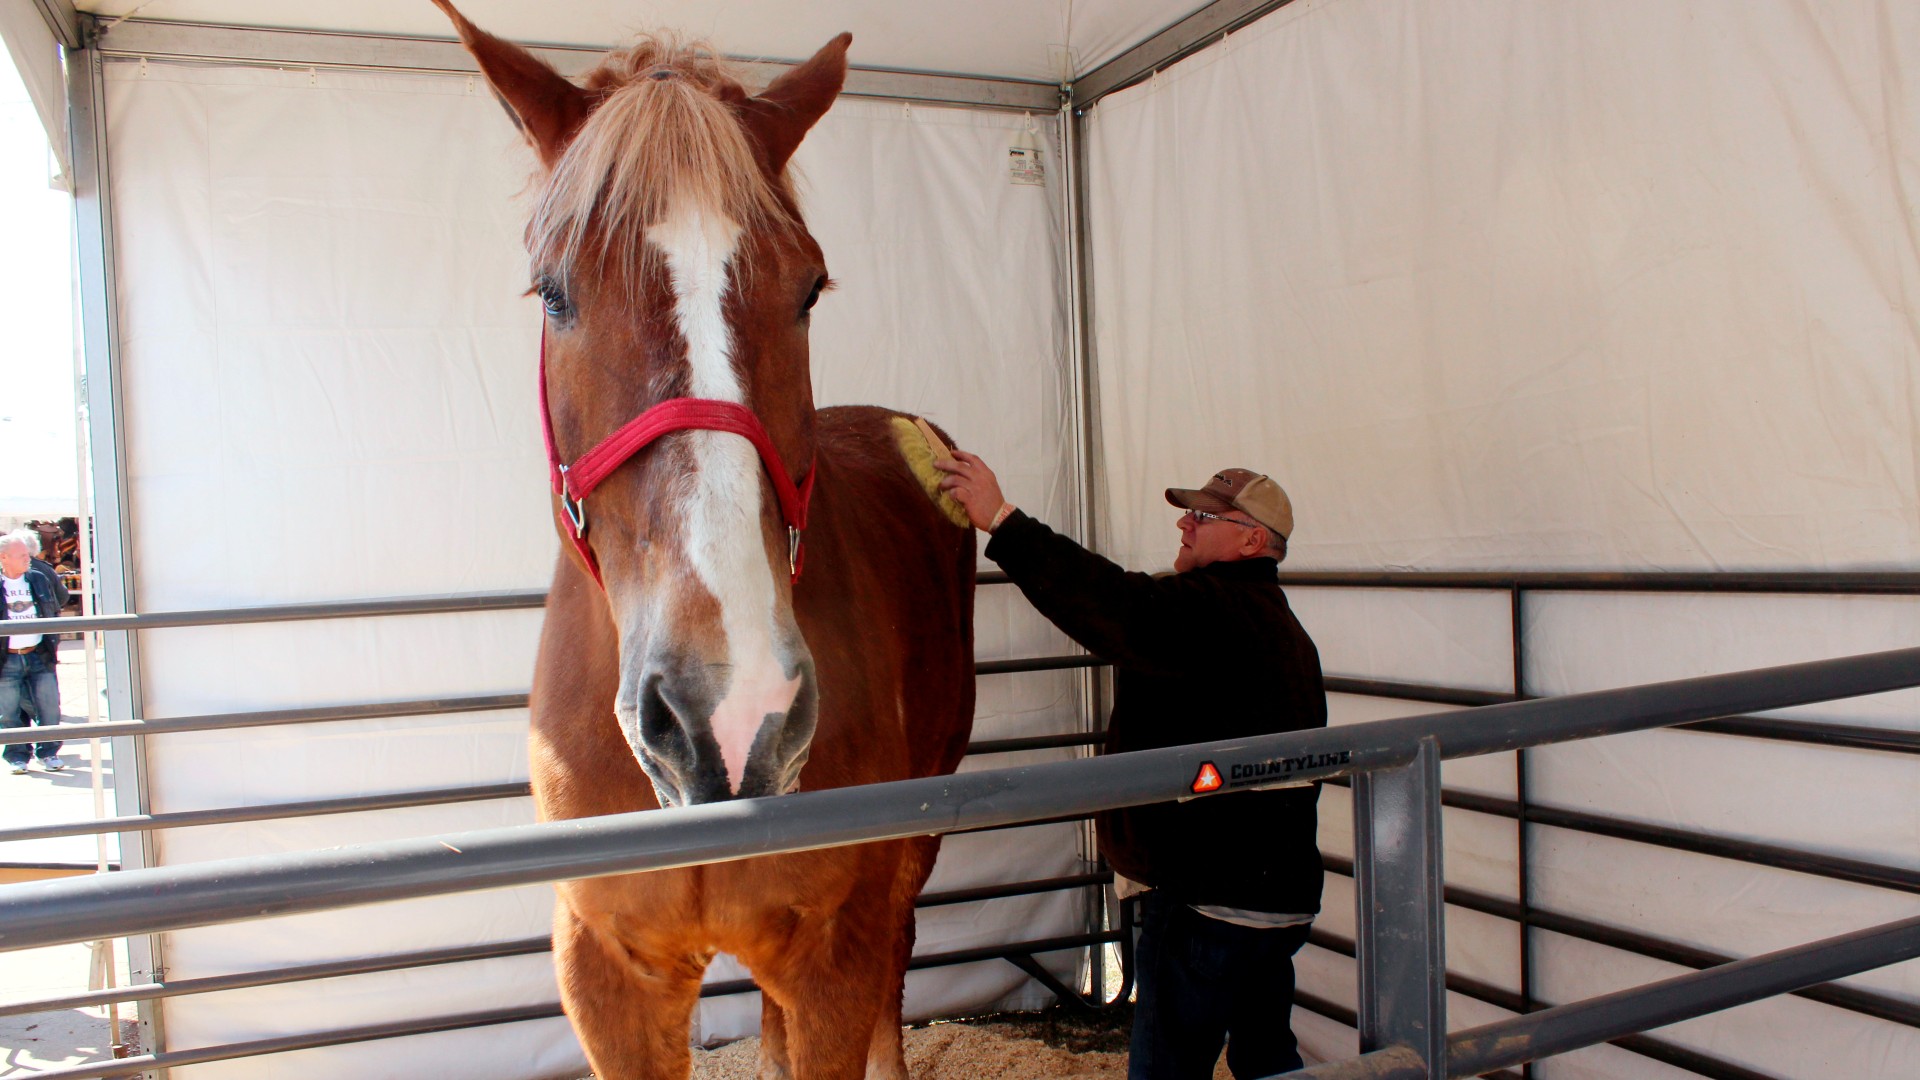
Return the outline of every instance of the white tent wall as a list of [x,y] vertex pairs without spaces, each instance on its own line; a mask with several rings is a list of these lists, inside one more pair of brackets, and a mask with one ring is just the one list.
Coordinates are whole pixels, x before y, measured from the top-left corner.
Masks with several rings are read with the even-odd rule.
[[[1096,106],[1090,137],[1097,328],[1114,553],[1125,560],[1165,558],[1164,532],[1148,531],[1163,471],[1202,476],[1257,435],[1290,460],[1342,458],[1344,469],[1297,475],[1290,489],[1303,510],[1298,560],[1303,567],[1838,569],[1910,566],[1920,554],[1913,436],[1915,229],[1907,214],[1915,177],[1912,7],[1860,2],[1711,5],[1480,2],[1435,8],[1386,0],[1299,0],[1220,45]],[[1163,420],[1206,416],[1197,430]]]
[[[121,60],[106,66],[128,500],[138,610],[162,611],[544,587],[556,551],[536,409],[537,303],[529,299],[518,202],[533,163],[484,85],[474,78],[367,71],[303,71]],[[1051,145],[1056,117],[843,99],[800,151],[805,204],[839,288],[819,305],[812,340],[819,403],[877,402],[924,413],[999,462],[1043,515],[1069,521],[1075,512],[1058,188],[1011,184],[1006,149],[1029,130]],[[541,616],[526,611],[167,630],[142,636],[141,680],[148,717],[525,691]],[[150,740],[145,781],[155,813],[525,780],[525,710],[180,734]],[[556,1000],[550,960],[542,955],[171,1000],[166,1007],[169,1049]],[[163,943],[169,980],[544,934],[551,890],[540,886],[176,932]],[[279,1055],[275,1077],[577,1075],[583,1059],[561,1020]],[[532,821],[528,799],[170,830],[155,845],[161,865]],[[1081,871],[1078,830],[1057,825],[949,839],[931,888],[944,889]],[[1078,932],[1085,920],[1078,894],[1058,893],[931,909],[919,920],[922,953]],[[976,738],[1063,732],[1081,722],[1070,672],[983,677]],[[1011,965],[998,961],[912,974],[907,1008],[915,1016],[1042,1003],[1046,994]],[[1007,587],[979,592],[977,655],[986,659],[1061,653],[1067,643]],[[757,1028],[757,997],[704,1004],[693,1038],[726,1039]],[[262,1075],[244,1060],[175,1070],[185,1080]],[[1047,957],[1072,978],[1073,955]]]
[[[1920,194],[1920,10],[1897,2],[1569,3],[1301,0],[1095,107],[1086,123],[1105,548],[1128,566],[1166,566],[1175,536],[1159,491],[1234,463],[1274,472],[1292,493],[1299,521],[1288,570],[1905,570],[1920,564],[1915,194]],[[1664,731],[1547,749],[1529,755],[1533,802],[1920,867],[1920,763],[1909,757]],[[1542,594],[1527,598],[1525,689],[1550,694],[1920,644],[1920,604],[1898,598]],[[1911,896],[1583,834],[1541,829],[1532,852],[1532,901],[1544,908],[1742,956],[1861,927],[1911,911]],[[1329,672],[1490,690],[1513,688],[1506,596],[1292,589]],[[1910,1077],[1920,1032],[1786,997],[1662,1030],[1670,1041],[1782,1077]],[[1536,993],[1559,1002],[1674,973],[1676,968],[1544,932],[1536,937]],[[1517,889],[1513,822],[1447,810],[1448,881],[1513,899]],[[1449,910],[1449,956],[1458,971],[1517,990],[1519,934]],[[1618,1049],[1598,1048],[1543,1063],[1541,1077],[1645,1077],[1669,1070]],[[1916,730],[1916,697],[1905,694],[1798,710],[1793,715]],[[1351,1004],[1352,962],[1311,947],[1302,959],[1302,990]],[[1325,1057],[1352,1053],[1352,1031],[1314,1017],[1298,1021],[1307,1048]],[[1920,965],[1910,963],[1846,981],[1920,1001]],[[1347,792],[1322,795],[1324,849],[1351,852]],[[1447,765],[1448,785],[1497,793],[1506,759]],[[1334,720],[1434,711],[1336,695]],[[1322,926],[1351,935],[1350,884],[1334,877]]]

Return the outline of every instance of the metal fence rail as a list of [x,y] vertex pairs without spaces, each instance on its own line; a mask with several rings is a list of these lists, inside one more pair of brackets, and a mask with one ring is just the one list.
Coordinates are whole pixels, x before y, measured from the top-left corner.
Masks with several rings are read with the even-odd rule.
[[[520,590],[490,593],[271,605],[240,608],[96,616],[40,621],[42,630],[115,634],[156,629],[535,609],[544,605],[544,590]],[[17,731],[0,732],[0,744],[51,739],[135,738],[174,733],[362,720],[434,716],[525,708],[527,694],[490,694],[40,727],[22,739]],[[163,814],[150,813],[0,830],[0,842],[104,834],[145,835],[163,829],[525,797],[530,793],[527,783],[505,783],[260,806],[229,807]],[[1096,874],[1064,879],[1004,883],[922,897],[920,907],[1063,889],[1096,888],[1109,877]],[[978,754],[1086,746],[1090,738],[1070,733],[985,740],[974,743],[968,752]],[[1090,659],[1082,655],[981,661],[976,664],[976,675],[1085,668]],[[1068,1000],[1075,997],[1015,943],[997,952]],[[174,996],[163,983],[144,983],[132,994],[79,995],[104,1002],[154,1000]],[[488,958],[495,948],[483,945],[417,961],[424,964]],[[74,1006],[58,1000],[17,1002],[0,1008],[0,1016]],[[275,980],[269,972],[236,974],[249,985],[271,985]],[[980,585],[1006,584],[1005,574],[978,574]],[[293,982],[302,979],[295,969],[283,969]],[[377,970],[414,966],[404,960]]]
[[[1920,871],[1866,860],[1843,858],[1784,846],[1727,838],[1694,830],[1635,822],[1584,812],[1535,806],[1525,808],[1531,824],[1569,829],[1754,864],[1920,894]],[[523,781],[239,807],[141,815],[0,829],[0,842],[288,819],[302,817],[530,796],[530,786]],[[1092,732],[982,740],[969,745],[969,756],[1098,744],[1103,733]],[[1443,788],[1442,805],[1516,820],[1523,810],[1519,801]]]
[[444,697],[290,709],[208,714],[152,719],[66,724],[0,731],[0,743],[173,734],[187,732],[359,720],[434,716],[483,711],[500,711],[527,707],[529,696],[523,693]]
[[1444,1065],[1435,1071],[1405,1046],[1388,1047],[1354,1058],[1297,1071],[1290,1076],[1315,1080],[1428,1080],[1429,1076],[1471,1077],[1744,1004],[1828,980],[1920,957],[1920,916],[1741,960],[1717,967],[1463,1031],[1447,1037]]
[[[110,721],[0,730],[0,744],[66,739],[80,739],[372,719],[389,719],[523,708],[529,703],[527,694],[498,694],[405,700],[278,710],[208,714],[129,721]],[[1788,720],[1767,717],[1733,716],[1675,726],[1687,730],[1834,747],[1920,754],[1920,732],[1831,723]],[[1476,707],[1529,699],[1527,696],[1425,684],[1329,676],[1324,679],[1327,692]],[[1107,662],[1086,654],[976,661],[976,676],[1105,667]]]
[[[1529,701],[1521,692],[1520,590],[1920,595],[1920,574],[1547,574],[1310,573],[1282,575],[1283,583],[1302,587],[1419,588],[1505,590],[1513,596],[1516,691],[1507,693],[1334,676],[1327,679],[1328,691],[1470,706]],[[1449,790],[1444,805],[1519,819],[1527,825],[1568,828],[1906,891],[1920,891],[1920,875],[1909,870],[1608,818],[1541,808],[1525,801],[1524,745],[1464,752],[1450,724],[1443,757],[1521,749],[1521,798],[1511,801]],[[543,603],[543,593],[523,592],[97,617],[84,620],[46,620],[49,630],[114,630],[534,608]],[[461,712],[525,707],[526,695],[493,695],[97,724],[62,725],[0,742],[49,736],[80,738]],[[40,836],[138,830],[525,795],[525,785],[506,784],[294,804],[130,817],[0,832],[0,841]],[[1785,707],[1782,703],[1745,704],[1683,723],[1709,733],[1899,753],[1920,753],[1920,733],[1726,714]],[[1529,927],[1562,932],[1648,955],[1687,953],[1689,948],[1529,908],[1523,882],[1521,902],[1482,897],[1477,909],[1521,922],[1524,937]],[[1919,1010],[1902,1001],[1846,987],[1814,987],[1803,996],[1913,1027]],[[1626,1036],[1618,1044],[1711,1076],[1738,1077],[1747,1071],[1639,1036]],[[1099,666],[1101,661],[1081,655],[979,662],[977,673],[992,674]],[[971,749],[975,754],[1098,742],[1096,732],[984,741]],[[1691,949],[1693,967],[1725,958]],[[1019,822],[954,826],[953,831],[1011,827]],[[981,584],[1004,583],[1004,575],[981,574]],[[117,1000],[172,996],[164,993],[120,995]],[[1085,813],[1047,815],[1046,821],[1073,820]],[[0,920],[0,949],[25,946],[6,944],[5,922]],[[25,1003],[0,1010],[9,1013],[48,1003]],[[1447,889],[1446,903],[1460,903],[1459,890]],[[1505,991],[1481,999],[1501,1004]],[[1428,718],[1445,724],[1464,715]],[[1665,721],[1635,727],[1678,725]],[[438,962],[481,957],[451,956]],[[1528,991],[1516,1003],[1532,1002]]]
[[[1297,783],[1365,772],[1376,816],[1391,794],[1410,809],[1425,841],[1413,851],[1368,851],[1375,878],[1365,895],[1411,897],[1367,930],[1359,961],[1375,992],[1363,996],[1360,1023],[1370,1050],[1396,1044],[1425,1048],[1421,1060],[1437,1063],[1452,1045],[1443,1040],[1445,979],[1440,938],[1437,760],[1697,720],[1731,711],[1769,709],[1920,684],[1920,649],[1852,658],[1345,727],[1060,763],[606,818],[552,823],[261,859],[201,864],[0,889],[0,948],[12,949],[462,890],[669,866],[983,826],[1159,801],[1183,793],[1203,761],[1232,778],[1261,775],[1258,784]],[[1374,942],[1406,932],[1425,943],[1414,960],[1375,948]],[[1476,1073],[1528,1059],[1474,1063]],[[1868,967],[1895,955],[1880,947]]]
[[[1540,929],[1697,970],[1732,962],[1736,957],[1538,907],[1531,910],[1531,924]],[[1834,984],[1811,986],[1794,992],[1796,996],[1905,1026],[1920,1028],[1920,1005],[1874,991]],[[1448,905],[1518,922],[1518,905],[1514,901],[1454,885],[1446,885],[1443,898]],[[1325,869],[1351,878],[1353,870],[1350,860],[1328,858]]]
[[[139,720],[64,724],[0,730],[0,744],[149,735],[359,720],[437,716],[470,712],[509,710],[528,707],[529,694],[516,693],[428,698],[290,709],[207,714]],[[976,661],[975,676],[1075,669],[1100,666],[1103,662],[1087,654]]]
[[[127,833],[527,797],[531,786],[520,782],[168,813],[124,815],[110,818],[0,829],[0,842],[117,833]],[[423,717],[524,708],[529,702],[526,694],[493,694],[39,727],[26,732],[0,731],[0,743],[149,735],[375,719]],[[99,632],[536,608],[544,602],[544,593],[526,591],[362,602],[339,602],[47,620],[54,629]],[[143,983],[127,988],[0,1006],[0,1015],[14,1015],[122,1001],[160,1000],[181,995],[497,957],[528,951],[521,942],[504,952],[495,944],[394,958],[236,974],[185,984]],[[923,896],[917,906],[926,907],[1102,885],[1111,875],[1091,874],[1059,879],[998,884]],[[968,747],[974,755],[1086,746],[1095,739],[1079,732],[981,740]],[[1087,667],[1091,659],[1083,655],[979,661],[977,676]],[[983,951],[984,958],[1005,958],[1024,968],[1034,966],[1028,949],[1016,943]],[[338,1040],[343,1032],[322,1034]]]
[[[1658,1061],[1688,1070],[1713,1080],[1773,1080],[1737,1066],[1690,1050],[1669,1041],[1642,1035],[1632,1035],[1609,1040],[1612,1044]],[[1448,992],[1518,1013],[1526,1011],[1527,1002],[1522,994],[1449,972],[1444,983]],[[1357,942],[1315,930],[1310,944],[1357,960]],[[1296,1000],[1297,1004],[1353,1027],[1359,1027],[1357,1012],[1345,1009],[1340,1016],[1323,1010],[1320,1002]],[[1516,1080],[1521,1074],[1502,1070],[1482,1075]]]
[[1317,587],[1453,589],[1508,591],[1753,593],[1863,595],[1920,595],[1920,572],[1676,572],[1672,571],[1630,572],[1559,571],[1517,572],[1375,571],[1283,571],[1279,577],[1282,584]]
[[[24,633],[49,633],[127,631],[200,626],[246,625],[259,623],[531,609],[544,607],[547,591],[541,588],[473,593],[443,594],[409,597],[309,602],[163,612],[103,614],[9,621],[9,629]],[[1010,579],[1003,572],[985,571],[976,574],[976,585],[1008,584]]]
[[[93,1080],[134,1075],[152,1070],[448,1031],[562,1017],[562,1005],[555,1003],[491,1010],[457,1015],[416,1018],[355,1027],[143,1055],[35,1073],[34,1080]],[[908,963],[909,971],[998,959],[1109,944],[1120,940],[1116,931],[1076,935],[914,957]],[[748,979],[731,982],[707,984],[700,994],[704,998],[758,990]]]
[[[1629,821],[1596,814],[1529,805],[1525,810],[1532,824],[1572,830],[1740,862],[1899,891],[1920,894],[1920,870],[1740,839],[1733,839],[1699,831]],[[1521,812],[1520,802],[1476,793],[1442,789],[1443,806],[1516,820]],[[1338,786],[1346,781],[1337,778],[1327,782]]]
[[[1536,928],[1690,968],[1705,969],[1732,962],[1738,958],[1535,907],[1529,910],[1528,923]],[[1644,1035],[1631,1035],[1606,1040],[1613,1045],[1714,1080],[1773,1080],[1751,1070],[1666,1040]],[[1920,1006],[1883,994],[1834,983],[1823,983],[1791,991],[1795,996],[1910,1027],[1920,1027]],[[1548,1007],[1526,996],[1448,972],[1445,983],[1448,990],[1516,1013]],[[1521,908],[1517,902],[1448,884],[1443,891],[1446,905],[1520,922]],[[1354,957],[1353,945],[1330,934],[1317,933],[1309,943]],[[1351,861],[1328,856],[1325,869],[1351,878],[1354,870]],[[1345,1020],[1302,999],[1295,1002],[1350,1026],[1357,1026],[1349,1009]]]
[[[1920,595],[1920,572],[1749,573],[1731,572],[1694,573],[1351,571],[1282,571],[1277,578],[1282,585],[1318,588],[1364,588],[1552,592],[1759,593],[1798,595]],[[544,606],[546,590],[534,589],[367,600],[331,601],[168,612],[112,614],[15,621],[9,626],[23,633],[117,631],[443,613],[533,609]],[[1001,585],[1011,581],[1003,571],[980,571],[976,576],[977,585]]]
[[[124,832],[139,832],[199,826],[285,820],[304,817],[427,806],[435,806],[532,796],[529,781],[461,786],[348,797],[114,817],[0,829],[0,843]],[[977,741],[968,745],[967,757],[1092,745],[1100,739],[1098,734],[1065,733]]]
[[[1439,694],[1426,687],[1369,680],[1328,680],[1328,689],[1394,698],[1474,705],[1528,698],[1528,640],[1524,616],[1528,603],[1541,593],[1741,594],[1920,596],[1920,572],[1779,573],[1403,572],[1307,572],[1281,573],[1283,585],[1325,589],[1439,589],[1505,593],[1507,600],[1512,672],[1510,692],[1443,688]],[[1519,927],[1519,981],[1524,1002],[1536,1003],[1535,928],[1543,928],[1534,917],[1531,860],[1537,837],[1542,827],[1637,830],[1634,841],[1668,846],[1761,865],[1780,866],[1796,854],[1782,849],[1744,849],[1740,842],[1676,829],[1664,835],[1639,827],[1641,823],[1591,814],[1579,820],[1542,821],[1557,814],[1539,807],[1532,792],[1533,754],[1524,748],[1515,754],[1512,818],[1517,821],[1515,836],[1518,902],[1510,917]],[[1783,741],[1799,745],[1920,754],[1920,732],[1829,723],[1734,715],[1680,726],[1709,734]],[[1754,1071],[1644,1036],[1627,1036],[1614,1044],[1715,1080],[1768,1080]],[[1809,872],[1820,872],[1817,866],[1795,866]]]
[[8,627],[20,633],[59,633],[146,630],[150,629],[410,615],[534,609],[545,606],[546,590],[516,590],[490,593],[452,594],[404,598],[306,603],[152,613],[103,614],[14,621]]
[[[164,982],[137,984],[48,999],[0,1005],[0,1017],[63,1009],[96,1007],[112,1002],[157,1000],[203,993],[283,985],[380,972],[411,969],[548,952],[552,946],[549,935],[476,945],[453,947]],[[1112,874],[1104,871],[1038,880],[925,893],[915,898],[914,907],[920,909],[1104,885],[1112,882]],[[985,950],[1012,955],[1024,955],[1030,943],[1016,943]],[[702,996],[719,996],[729,984],[716,982],[703,988]],[[957,954],[929,954],[928,967],[961,961],[943,960],[936,964],[933,957]]]

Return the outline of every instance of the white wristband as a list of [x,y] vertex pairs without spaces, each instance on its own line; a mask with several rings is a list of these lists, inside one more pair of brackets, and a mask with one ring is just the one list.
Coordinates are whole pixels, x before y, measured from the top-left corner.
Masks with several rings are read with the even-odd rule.
[[993,533],[1016,508],[1011,502],[1003,502],[987,527],[986,532]]

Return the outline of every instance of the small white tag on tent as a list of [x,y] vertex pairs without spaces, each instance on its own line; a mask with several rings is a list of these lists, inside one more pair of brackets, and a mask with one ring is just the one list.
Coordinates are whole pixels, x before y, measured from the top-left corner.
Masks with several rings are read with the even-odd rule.
[[1008,150],[1011,182],[1016,185],[1044,186],[1045,182],[1044,165],[1040,148],[1013,146]]
[[1028,113],[1024,127],[1014,138],[1008,150],[1008,159],[1011,182],[1016,185],[1045,186],[1043,153],[1032,116]]

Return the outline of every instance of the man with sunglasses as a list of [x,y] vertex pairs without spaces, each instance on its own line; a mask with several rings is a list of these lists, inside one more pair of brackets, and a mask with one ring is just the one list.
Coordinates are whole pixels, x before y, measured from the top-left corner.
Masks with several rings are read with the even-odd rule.
[[[1171,576],[1129,572],[1049,529],[1007,502],[991,469],[975,455],[959,451],[936,466],[948,474],[941,484],[992,537],[985,549],[1042,614],[1114,668],[1115,692],[1104,751],[1125,752],[1326,726],[1326,701],[1317,649],[1291,611],[1275,576],[1294,525],[1290,500],[1272,478],[1243,469],[1223,469],[1199,489],[1166,489],[1167,502],[1187,512],[1178,519],[1180,542]],[[1316,787],[1239,793],[1104,812],[1095,819],[1101,850],[1123,888],[1145,886],[1136,956],[1137,989],[1129,1061],[1129,1080],[1207,1080],[1224,1044],[1236,1080],[1275,1075],[1302,1065],[1289,1024],[1294,983],[1292,962],[1319,908],[1323,872],[1316,841]]]

